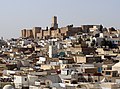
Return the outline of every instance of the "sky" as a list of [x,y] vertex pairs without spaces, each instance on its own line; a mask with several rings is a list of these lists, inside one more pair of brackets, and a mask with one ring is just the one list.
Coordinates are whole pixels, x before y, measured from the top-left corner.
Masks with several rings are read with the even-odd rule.
[[72,24],[75,26],[80,26],[84,24],[103,24],[103,26],[108,27],[114,27],[119,30],[120,26],[120,0],[0,0],[0,37],[4,37],[6,39],[13,38],[17,38],[21,36],[21,32],[20,31],[25,28],[27,28],[40,27],[44,28],[47,26],[51,27],[51,20],[53,16],[57,16],[58,17],[58,21],[59,27],[63,27]]

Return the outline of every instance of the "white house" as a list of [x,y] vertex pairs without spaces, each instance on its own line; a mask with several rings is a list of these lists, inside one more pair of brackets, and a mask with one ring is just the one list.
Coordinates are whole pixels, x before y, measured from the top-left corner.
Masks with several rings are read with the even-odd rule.
[[22,88],[23,86],[28,87],[28,80],[27,75],[14,75],[14,80],[15,88],[23,89]]
[[116,64],[112,66],[112,70],[114,70],[118,71],[119,75],[120,73],[120,62],[116,63]]
[[38,76],[32,75],[14,75],[14,80],[15,88],[19,88],[20,89],[23,87],[29,87],[29,85],[34,85],[36,80],[38,79]]
[[50,59],[51,58],[55,56],[57,53],[57,46],[53,45],[55,46],[51,45],[49,47],[49,53],[48,51],[49,55]]
[[37,61],[37,64],[40,64],[45,62],[46,60],[46,58],[44,57],[39,57],[39,61]]

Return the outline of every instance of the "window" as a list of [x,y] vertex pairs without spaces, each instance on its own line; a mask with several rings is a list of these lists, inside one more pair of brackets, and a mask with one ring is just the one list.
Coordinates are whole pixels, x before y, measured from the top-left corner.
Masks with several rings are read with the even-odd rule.
[[114,71],[112,77],[116,77],[116,75],[117,75]]
[[111,75],[111,72],[107,71],[106,70],[106,75]]
[[74,80],[70,83],[73,84],[77,84],[77,81]]
[[25,81],[27,81],[27,78],[25,78]]
[[112,67],[108,67],[107,70],[112,70]]
[[40,83],[41,85],[45,85],[45,83]]
[[69,81],[65,81],[65,83],[69,83]]

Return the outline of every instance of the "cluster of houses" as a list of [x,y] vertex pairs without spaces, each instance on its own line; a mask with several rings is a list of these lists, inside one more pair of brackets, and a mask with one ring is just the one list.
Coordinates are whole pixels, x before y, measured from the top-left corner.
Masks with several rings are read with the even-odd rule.
[[[2,38],[0,41],[0,87],[4,89],[119,89],[120,87],[120,30],[118,30],[112,27],[110,28],[106,28],[101,25],[82,25],[80,30],[75,31],[75,35],[70,35],[68,34],[62,37],[58,37],[38,38],[28,37],[12,38],[6,41],[5,42]],[[69,27],[73,28],[75,27],[71,26]]]

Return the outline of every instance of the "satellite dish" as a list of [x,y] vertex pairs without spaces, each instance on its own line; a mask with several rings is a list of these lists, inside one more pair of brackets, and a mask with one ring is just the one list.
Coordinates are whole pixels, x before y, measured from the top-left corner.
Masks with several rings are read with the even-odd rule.
[[5,89],[16,89],[11,85],[6,85],[2,88]]
[[45,84],[49,86],[52,85],[52,81],[47,79],[46,81],[45,79]]

